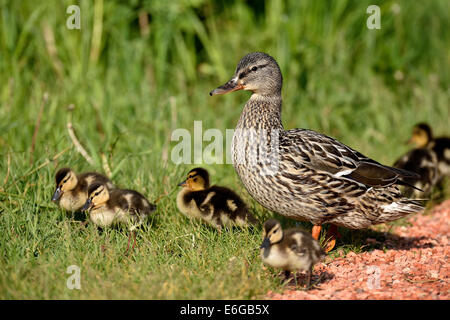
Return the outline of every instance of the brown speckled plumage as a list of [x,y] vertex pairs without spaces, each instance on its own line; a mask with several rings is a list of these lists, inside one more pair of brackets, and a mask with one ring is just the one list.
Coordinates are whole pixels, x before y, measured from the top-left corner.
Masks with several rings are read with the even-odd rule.
[[107,197],[105,202],[101,201],[99,205],[95,203],[95,199],[97,190],[101,190],[101,187],[106,188],[105,184],[95,184],[90,186],[88,193],[89,197],[88,201],[93,201],[89,211],[90,220],[101,227],[108,227],[115,224],[121,223],[130,224],[132,229],[139,225],[156,209],[156,205],[151,203],[141,194],[135,190],[121,189],[106,190],[107,192]]
[[308,271],[308,285],[309,285],[311,273],[314,265],[325,257],[325,252],[316,240],[308,233],[298,228],[294,228],[282,230],[280,223],[276,219],[271,219],[265,222],[263,230],[263,242],[260,248],[261,257],[263,262],[271,267],[284,269],[287,277],[291,271]]
[[420,190],[405,186],[404,195],[409,197],[413,196],[418,197],[430,196],[434,186],[438,183],[439,179],[438,162],[435,152],[426,148],[417,148],[408,152],[402,156],[394,163],[394,167],[414,172],[420,175],[420,177],[409,179],[407,182],[411,185]]
[[177,196],[177,205],[180,211],[187,216],[201,219],[219,229],[223,227],[240,226],[247,226],[251,224],[258,224],[257,220],[252,214],[245,203],[235,192],[228,188],[219,186],[209,186],[209,173],[204,168],[194,168],[188,174],[188,178],[180,184],[184,186]]
[[114,184],[105,176],[96,172],[88,172],[77,175],[69,168],[60,168],[55,175],[56,189],[52,201],[56,202],[63,209],[70,211],[77,211],[81,209],[88,197],[88,189],[92,184],[101,183],[106,185],[110,189],[114,189]]
[[[274,59],[263,53],[251,53],[242,59],[237,68],[234,77],[226,84],[214,90],[210,94],[222,94],[239,89],[251,90],[253,93],[242,111],[233,139],[232,153],[234,166],[245,187],[253,198],[265,207],[280,214],[294,219],[311,221],[315,225],[329,223],[353,229],[362,229],[373,225],[398,219],[408,214],[422,211],[423,207],[418,202],[403,197],[396,185],[407,183],[404,179],[416,176],[412,173],[382,165],[332,138],[310,130],[300,129],[284,130],[281,120],[281,87],[282,79],[281,72]],[[244,71],[248,74],[243,77],[239,75]],[[264,153],[265,149],[273,152]]]
[[88,194],[88,198],[82,210],[87,210],[89,213],[89,219],[96,225],[102,227],[108,227],[120,224],[128,225],[130,231],[126,253],[128,253],[131,236],[134,239],[132,249],[136,244],[136,228],[140,226],[150,214],[156,210],[156,206],[148,201],[143,195],[138,192],[133,190],[117,189],[109,190],[104,184],[98,183],[89,187]]
[[436,138],[434,137],[433,132],[430,126],[426,123],[419,123],[414,126],[412,136],[409,142],[413,144],[418,148],[425,148],[435,153],[437,159],[438,177],[438,183],[441,183],[445,176],[450,176],[450,138],[444,136]]

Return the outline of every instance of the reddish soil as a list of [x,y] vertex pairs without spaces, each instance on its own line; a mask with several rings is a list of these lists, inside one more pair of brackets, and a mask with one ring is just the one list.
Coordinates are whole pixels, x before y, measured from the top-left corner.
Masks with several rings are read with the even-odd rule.
[[[433,208],[430,214],[422,214],[413,216],[408,220],[412,225],[394,228],[391,235],[387,235],[386,239],[379,247],[386,250],[374,250],[356,254],[352,252],[343,257],[337,258],[331,261],[317,264],[314,269],[313,282],[320,279],[318,285],[308,291],[296,290],[294,286],[281,294],[269,292],[267,298],[279,300],[344,299],[450,299],[450,267],[449,263],[450,251],[450,199]],[[368,238],[366,242],[374,244],[377,240]],[[304,278],[300,275],[298,281]]]

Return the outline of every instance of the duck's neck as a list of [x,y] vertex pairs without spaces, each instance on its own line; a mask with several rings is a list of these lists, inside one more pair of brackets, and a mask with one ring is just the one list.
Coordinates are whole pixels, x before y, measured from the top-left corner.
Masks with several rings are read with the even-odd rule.
[[280,94],[268,96],[265,96],[254,93],[247,102],[242,112],[236,128],[239,129],[279,129],[283,130],[283,126],[281,120],[281,115],[282,99]]

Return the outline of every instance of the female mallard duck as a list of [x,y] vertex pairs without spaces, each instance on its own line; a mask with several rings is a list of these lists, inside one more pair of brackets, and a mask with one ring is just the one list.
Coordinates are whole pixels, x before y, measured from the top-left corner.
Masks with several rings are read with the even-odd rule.
[[313,266],[325,256],[325,252],[316,240],[312,238],[310,234],[298,228],[293,228],[283,231],[279,222],[273,218],[265,222],[263,229],[263,242],[260,248],[261,252],[261,256],[263,263],[275,268],[280,268],[284,270],[287,279],[292,271],[307,271],[308,276],[307,281],[307,286],[310,286],[311,275]]
[[[420,203],[403,197],[396,185],[405,183],[403,179],[417,176],[416,174],[382,165],[332,138],[310,130],[300,129],[284,130],[281,120],[281,99],[282,76],[277,62],[269,55],[256,51],[243,57],[237,66],[233,78],[223,85],[210,92],[210,95],[223,94],[241,89],[253,92],[242,112],[233,137],[233,165],[250,195],[264,207],[290,218],[310,221],[314,224],[313,237],[318,240],[322,224],[327,223],[353,229],[363,229],[373,225],[398,219],[408,214],[424,210]],[[327,249],[328,252],[335,244],[334,233]]]
[[208,171],[202,168],[195,168],[188,173],[187,179],[178,185],[184,188],[177,194],[177,205],[180,211],[187,216],[201,219],[212,225],[220,230],[223,227],[229,227],[234,225],[241,226],[246,226],[257,223],[256,219],[249,211],[245,203],[238,195],[228,188],[216,186],[210,186]]
[[439,179],[437,180],[442,180],[446,176],[450,176],[450,137],[444,137],[434,138],[431,127],[425,123],[419,123],[414,126],[411,138],[408,142],[412,144],[417,148],[426,148],[431,150],[436,153],[437,159],[437,165],[439,172]]
[[410,185],[414,187],[405,186],[404,195],[408,197],[414,196],[417,197],[421,197],[430,195],[439,178],[436,153],[433,150],[425,148],[417,148],[408,152],[402,156],[394,163],[394,167],[414,172],[420,175],[420,178],[410,179],[404,179]]
[[136,191],[132,190],[115,189],[109,190],[105,184],[92,184],[88,191],[88,197],[82,210],[88,210],[90,220],[96,225],[102,227],[109,227],[118,224],[125,224],[129,226],[130,233],[127,246],[127,253],[132,233],[134,238],[132,250],[136,243],[136,238],[135,229],[144,222],[147,217],[156,209],[156,206],[148,201],[143,195]]
[[85,203],[88,197],[88,189],[92,184],[99,183],[105,184],[109,189],[113,189],[114,187],[113,183],[104,175],[94,172],[89,172],[77,175],[76,175],[74,171],[69,168],[62,168],[55,174],[56,185],[56,189],[51,200],[57,203],[62,208],[68,211],[77,211],[81,209]]

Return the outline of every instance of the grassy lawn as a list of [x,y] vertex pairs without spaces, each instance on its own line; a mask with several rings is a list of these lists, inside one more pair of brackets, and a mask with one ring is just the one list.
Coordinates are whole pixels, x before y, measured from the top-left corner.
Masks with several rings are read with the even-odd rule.
[[[203,132],[209,128],[234,129],[249,92],[240,92],[221,97],[209,97],[209,91],[231,78],[239,58],[251,51],[264,51],[276,58],[283,72],[283,119],[285,128],[309,128],[334,137],[382,163],[391,164],[409,148],[404,144],[416,122],[430,122],[436,134],[449,134],[450,112],[450,2],[446,0],[428,1],[426,7],[415,1],[241,1],[129,1],[78,1],[81,11],[81,30],[66,28],[66,9],[73,1],[0,1],[0,299],[261,299],[268,290],[281,291],[283,287],[278,271],[263,267],[259,255],[262,228],[229,230],[221,233],[199,222],[187,219],[178,212],[175,201],[177,185],[191,168],[201,165],[210,171],[212,183],[231,187],[241,195],[261,221],[275,215],[286,228],[295,223],[263,208],[248,195],[230,164],[175,164],[170,156],[177,141],[170,141],[174,129],[184,128],[193,133],[194,121],[202,121]],[[93,225],[81,226],[81,216],[71,217],[50,202],[55,187],[54,174],[61,166],[70,166],[76,171],[110,171],[112,179],[118,186],[137,190],[159,205],[156,213],[138,232],[138,246],[132,256],[124,257],[128,236],[126,230],[114,229],[100,231]],[[338,249],[357,252],[371,249],[364,246],[365,236],[375,231],[344,231]],[[366,7],[377,3],[381,9],[381,30],[368,30]],[[66,285],[70,265],[81,267],[81,290],[69,290]],[[89,164],[74,145],[67,128],[68,123],[72,124],[78,139],[92,159]],[[297,223],[310,231],[312,225]]]

